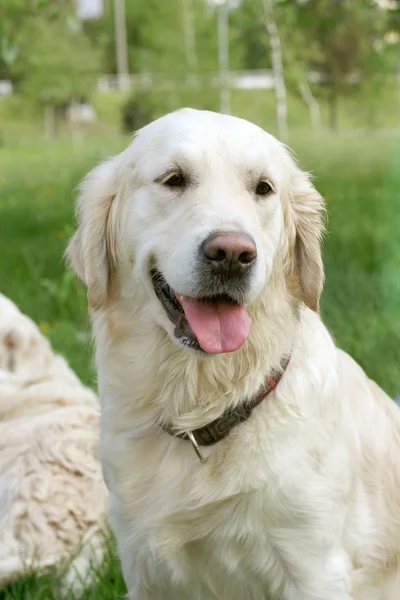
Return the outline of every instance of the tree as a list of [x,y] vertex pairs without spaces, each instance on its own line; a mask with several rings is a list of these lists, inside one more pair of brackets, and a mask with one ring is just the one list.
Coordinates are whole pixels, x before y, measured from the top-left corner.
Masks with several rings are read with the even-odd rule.
[[21,40],[21,29],[27,18],[33,15],[25,0],[3,0],[0,13],[0,79],[10,79],[14,84],[18,79],[18,71],[17,64],[20,54],[19,44]]
[[98,77],[100,65],[99,56],[92,44],[83,31],[79,22],[67,15],[51,19],[38,16],[30,21],[26,26],[21,44],[21,58],[19,66],[22,79],[21,87],[24,93],[34,102],[44,106],[48,131],[48,135],[52,135],[52,123],[55,108],[88,96],[92,91]]
[[17,92],[23,92],[31,102],[42,105],[44,109],[48,136],[54,132],[55,108],[67,104],[75,99],[88,96],[92,90],[100,70],[100,59],[99,52],[83,28],[82,24],[75,16],[76,4],[68,0],[3,0],[0,22],[0,77],[11,79]]
[[286,91],[284,75],[283,61],[280,38],[274,12],[274,5],[273,0],[263,0],[264,11],[265,15],[265,25],[270,44],[271,58],[273,74],[276,106],[276,118],[279,138],[283,141],[287,141],[288,134],[287,119],[287,112]]
[[335,130],[338,125],[338,103],[341,96],[357,89],[355,84],[382,67],[385,58],[379,49],[379,42],[383,37],[386,18],[385,12],[372,0],[296,0],[285,0],[286,5],[290,2],[294,17],[303,36],[313,47],[315,53],[307,59],[307,69],[320,72],[327,93],[330,113],[330,127]]
[[264,7],[261,0],[243,0],[232,14],[230,20],[230,24],[232,47],[237,48],[237,61],[243,69],[267,69],[271,67],[270,50],[268,39],[265,32]]
[[198,59],[196,48],[196,35],[194,17],[194,6],[192,0],[181,0],[185,46],[186,61],[188,68],[194,71],[197,69]]

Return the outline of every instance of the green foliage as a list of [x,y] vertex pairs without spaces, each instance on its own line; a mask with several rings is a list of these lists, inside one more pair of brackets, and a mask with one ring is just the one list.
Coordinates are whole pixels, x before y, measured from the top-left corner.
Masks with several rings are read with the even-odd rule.
[[34,100],[55,105],[66,103],[74,98],[84,97],[91,93],[99,73],[99,58],[90,41],[77,26],[77,22],[60,19],[54,20],[49,27],[48,20],[37,18],[28,26],[24,39],[24,43],[30,50],[26,52],[23,67],[24,78],[23,91]]
[[267,69],[271,67],[269,52],[269,44],[265,29],[262,1],[244,0],[234,12],[233,10],[230,16],[231,38],[231,43],[241,49],[241,68],[246,69]]
[[[380,100],[384,95],[387,82],[399,67],[399,42],[387,43],[385,33],[400,31],[400,2],[391,10],[384,10],[373,0],[274,0],[274,11],[282,46],[286,86],[293,97],[300,97],[299,84],[304,83],[310,70],[320,72],[325,78],[325,85],[314,85],[311,90],[321,103],[322,112],[329,106],[331,126],[341,118],[343,98],[351,95],[359,97],[358,104],[369,125],[380,121]],[[105,15],[97,20],[82,23],[75,18],[75,2],[60,0],[3,0],[0,19],[0,78],[11,78],[17,91],[23,93],[32,105],[45,102],[54,106],[65,105],[72,100],[92,97],[97,75],[116,72],[115,55],[114,2],[105,2]],[[217,9],[211,0],[136,0],[132,2],[125,0],[129,63],[131,72],[151,74],[152,90],[131,101],[131,113],[126,128],[144,121],[146,115],[163,112],[188,104],[200,107],[219,108],[218,89],[210,83],[210,74],[218,71]],[[271,68],[270,51],[262,0],[230,0],[229,21],[230,70]],[[201,82],[196,88],[188,82],[193,75]],[[397,102],[390,108],[393,115],[398,114]],[[348,81],[355,76],[360,78],[357,85]],[[116,112],[113,121],[116,125],[119,117]],[[148,107],[142,99],[146,94]]]
[[129,133],[133,132],[166,113],[173,111],[186,106],[204,110],[212,110],[217,111],[219,107],[219,98],[217,90],[212,88],[208,79],[204,78],[198,77],[197,84],[192,86],[187,85],[181,85],[176,81],[174,85],[139,91],[129,96],[121,111],[122,117],[122,127],[123,131]]
[[354,85],[354,77],[362,83],[374,77],[375,82],[389,71],[393,72],[393,62],[391,53],[384,41],[384,36],[389,27],[389,12],[381,9],[374,0],[307,0],[300,2],[289,0],[279,0],[277,8],[280,19],[282,35],[285,41],[284,52],[286,59],[286,73],[292,73],[291,63],[297,70],[304,71],[314,70],[324,75],[324,86],[318,86],[317,91],[326,90],[330,106],[330,122],[333,129],[337,128],[338,114],[338,97],[359,91],[359,85]]
[[[214,70],[218,69],[217,56],[217,33],[215,11],[210,9],[207,2],[203,0],[171,0],[167,2],[161,2],[157,0],[135,0],[135,2],[125,1],[129,60],[131,72],[153,72],[156,76],[169,74],[173,77],[180,76],[190,71],[185,44],[185,30],[184,3],[189,11],[194,25],[194,42],[196,57],[196,63],[195,70],[201,71]],[[105,59],[110,73],[116,73],[115,52],[114,16],[111,2],[109,3],[105,19],[105,25],[108,36]]]
[[365,72],[368,66],[368,62],[378,51],[375,43],[385,33],[386,13],[377,7],[376,3],[369,0],[340,0],[336,2],[329,0],[311,0],[299,3],[289,3],[289,0],[284,0],[282,4],[288,14],[288,5],[296,7],[293,13],[294,20],[300,27],[303,38],[303,42],[307,39],[313,46],[313,52],[310,58],[312,65],[330,78],[331,84],[339,88],[348,88],[347,78],[350,74]]
[[129,97],[122,109],[122,125],[123,131],[130,133],[136,131],[156,118],[157,110],[154,104],[153,96],[149,92],[141,91]]
[[98,116],[100,122],[100,126],[104,128],[111,126],[114,131],[119,131],[121,124],[121,114],[127,101],[130,96],[129,92],[123,91],[118,91],[106,94],[97,92],[91,97],[91,103]]
[[100,57],[99,53],[83,29],[80,21],[74,17],[73,6],[60,0],[53,2],[49,0],[5,0],[0,29],[0,74],[10,78],[16,85],[33,103],[40,102],[56,105],[67,104],[71,99],[85,97],[91,93],[100,71]]

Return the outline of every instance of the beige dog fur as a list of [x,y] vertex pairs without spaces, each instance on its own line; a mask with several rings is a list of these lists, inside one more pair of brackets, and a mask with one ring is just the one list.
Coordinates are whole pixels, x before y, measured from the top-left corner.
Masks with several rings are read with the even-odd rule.
[[[68,250],[74,269],[87,285],[92,315],[102,412],[101,453],[110,499],[110,515],[131,600],[398,600],[400,596],[400,412],[388,397],[347,354],[336,348],[317,311],[324,278],[320,247],[323,200],[282,144],[254,125],[232,117],[187,109],[166,116],[141,130],[126,151],[95,168],[83,182],[78,203],[79,227]],[[195,257],[202,239],[214,230],[247,232],[255,241],[259,255],[244,304],[253,322],[247,342],[236,352],[207,357],[183,347],[175,340],[173,327],[154,292],[149,272],[154,263],[174,291],[189,297],[197,282]],[[256,393],[266,377],[288,351],[292,353],[290,364],[275,391],[257,408],[247,422],[236,427],[226,439],[205,450],[208,461],[201,465],[189,442],[166,434],[159,425],[165,421],[183,432],[204,425]],[[189,172],[187,187],[178,190],[165,186],[165,172]],[[267,177],[273,192],[264,199],[256,196],[252,182]]]
[[100,560],[103,553],[106,510],[106,489],[103,481],[98,454],[99,414],[98,400],[93,392],[82,385],[63,358],[54,354],[48,341],[42,335],[36,325],[7,298],[0,294],[0,583],[4,583],[33,569],[59,565],[63,562],[69,567],[63,582],[63,592],[67,592],[70,586],[77,590],[87,582],[91,563]]

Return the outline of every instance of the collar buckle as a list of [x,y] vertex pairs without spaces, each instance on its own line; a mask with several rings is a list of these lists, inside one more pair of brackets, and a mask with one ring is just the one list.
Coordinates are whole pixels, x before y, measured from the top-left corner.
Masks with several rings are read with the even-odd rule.
[[202,454],[199,446],[192,432],[187,432],[187,437],[191,443],[194,450],[197,456],[202,464],[205,464],[207,460]]

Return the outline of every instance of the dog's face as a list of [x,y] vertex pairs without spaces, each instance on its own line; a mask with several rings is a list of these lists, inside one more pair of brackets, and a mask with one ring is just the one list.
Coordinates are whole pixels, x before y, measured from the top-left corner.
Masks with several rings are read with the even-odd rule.
[[306,302],[316,310],[322,281],[322,270],[319,247],[321,199],[303,173],[297,168],[284,147],[273,137],[247,121],[214,113],[184,109],[157,120],[140,131],[129,148],[117,157],[95,169],[83,183],[79,208],[80,228],[71,243],[69,253],[75,269],[88,286],[89,301],[93,309],[102,309],[109,298],[137,286],[144,290],[154,321],[169,333],[171,339],[186,348],[212,354],[234,351],[241,347],[249,333],[251,322],[247,309],[264,292],[279,254],[286,273],[297,281]]

